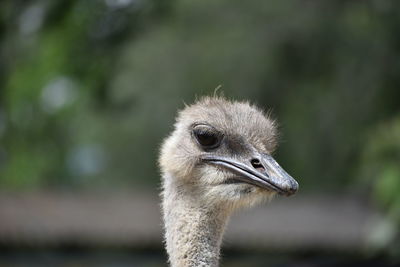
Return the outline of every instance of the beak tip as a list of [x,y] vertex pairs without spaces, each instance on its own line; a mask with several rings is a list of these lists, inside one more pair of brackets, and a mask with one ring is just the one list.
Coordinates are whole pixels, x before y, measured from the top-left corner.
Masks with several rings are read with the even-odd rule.
[[299,187],[299,183],[298,185],[297,181],[293,180],[294,181],[291,181],[285,189],[286,189],[284,194],[287,196],[290,196],[294,194],[298,191]]

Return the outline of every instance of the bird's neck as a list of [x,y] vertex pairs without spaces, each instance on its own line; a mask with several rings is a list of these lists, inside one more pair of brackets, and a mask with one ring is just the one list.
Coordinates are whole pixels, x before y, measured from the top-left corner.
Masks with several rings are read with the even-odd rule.
[[[165,229],[165,240],[170,263],[172,267],[205,266],[218,266],[218,262],[221,242],[222,237],[229,214],[220,207],[207,205],[200,203],[193,192],[188,191],[183,187],[170,183],[164,182],[163,199],[163,206]],[[172,179],[164,179],[167,181]]]

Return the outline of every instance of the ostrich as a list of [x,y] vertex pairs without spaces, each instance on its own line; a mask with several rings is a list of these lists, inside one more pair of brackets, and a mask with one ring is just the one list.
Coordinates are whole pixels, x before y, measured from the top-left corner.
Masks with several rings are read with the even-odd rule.
[[173,133],[163,141],[159,161],[162,174],[162,204],[165,233],[166,248],[171,266],[175,267],[190,266],[218,266],[219,254],[222,236],[229,217],[235,210],[267,200],[277,193],[283,195],[292,195],[298,190],[298,183],[280,167],[271,155],[276,146],[276,127],[275,122],[265,115],[256,107],[246,102],[234,102],[221,97],[214,97],[203,98],[179,112]]

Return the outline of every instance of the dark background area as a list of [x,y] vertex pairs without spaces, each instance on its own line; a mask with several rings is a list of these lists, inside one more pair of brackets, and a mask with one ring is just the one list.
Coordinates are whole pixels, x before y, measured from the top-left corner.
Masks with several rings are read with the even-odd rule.
[[[161,141],[171,129],[177,111],[200,96],[213,94],[216,87],[228,98],[250,101],[271,112],[280,123],[281,141],[275,158],[300,182],[302,195],[352,195],[380,212],[385,220],[371,229],[367,252],[346,251],[346,262],[370,261],[374,267],[377,260],[396,263],[400,257],[400,58],[400,3],[396,1],[343,1],[292,0],[288,1],[224,0],[217,1],[107,0],[86,1],[80,0],[2,0],[0,4],[0,187],[3,194],[38,192],[105,192],[116,195],[122,190],[134,190],[157,194],[159,186],[157,155]],[[109,248],[110,264],[124,261],[140,262],[135,256],[135,245],[127,249]],[[138,255],[146,259],[159,258],[163,263],[162,244],[155,244],[149,251],[142,248]],[[2,247],[12,255],[26,255],[27,259],[38,254],[26,254],[15,245],[7,249],[7,242],[3,240]],[[263,250],[256,255],[242,251],[237,262],[261,258]],[[68,256],[51,248],[47,255],[54,255],[58,259],[68,261]],[[323,256],[325,263],[340,256]],[[270,260],[277,266],[281,263],[278,257]],[[226,266],[237,266],[227,260]],[[311,255],[320,255],[317,248]],[[317,259],[312,266],[320,266]],[[28,246],[35,251],[35,244]]]

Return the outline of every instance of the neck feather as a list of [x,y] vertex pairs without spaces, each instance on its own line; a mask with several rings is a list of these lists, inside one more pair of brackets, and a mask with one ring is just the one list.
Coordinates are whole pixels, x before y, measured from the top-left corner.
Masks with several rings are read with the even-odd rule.
[[170,263],[172,267],[207,266],[218,266],[218,262],[221,242],[225,226],[229,216],[228,212],[220,206],[201,203],[194,192],[182,186],[178,186],[173,181],[176,179],[164,179],[164,186],[162,195],[163,199],[162,205],[165,228],[165,238],[167,251]]

